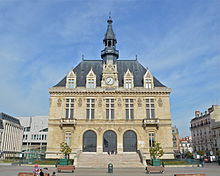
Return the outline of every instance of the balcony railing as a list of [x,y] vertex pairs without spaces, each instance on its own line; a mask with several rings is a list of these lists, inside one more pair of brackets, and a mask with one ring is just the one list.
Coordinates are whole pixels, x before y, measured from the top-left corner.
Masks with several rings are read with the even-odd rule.
[[76,123],[76,119],[74,119],[62,118],[60,121],[60,127],[67,126],[71,126],[75,127]]
[[143,119],[143,127],[152,126],[153,125],[158,126],[159,124],[159,119]]

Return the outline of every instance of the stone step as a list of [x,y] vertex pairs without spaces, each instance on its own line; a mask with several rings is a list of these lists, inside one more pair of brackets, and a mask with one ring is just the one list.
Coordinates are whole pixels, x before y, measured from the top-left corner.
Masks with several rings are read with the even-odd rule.
[[126,153],[114,155],[103,154],[89,153],[81,153],[78,159],[77,163],[77,167],[92,168],[107,168],[108,163],[112,163],[114,167],[118,168],[135,167],[144,167],[140,161],[139,155],[136,153]]

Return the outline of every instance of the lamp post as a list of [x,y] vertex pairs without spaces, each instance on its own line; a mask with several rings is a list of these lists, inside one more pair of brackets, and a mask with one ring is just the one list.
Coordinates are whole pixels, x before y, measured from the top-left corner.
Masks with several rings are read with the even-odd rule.
[[14,161],[15,159],[15,146],[14,148]]

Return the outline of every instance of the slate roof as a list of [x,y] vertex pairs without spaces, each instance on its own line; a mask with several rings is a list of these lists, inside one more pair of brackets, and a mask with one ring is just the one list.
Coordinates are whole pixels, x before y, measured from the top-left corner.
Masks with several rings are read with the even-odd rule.
[[4,129],[3,123],[1,119],[0,120],[0,129]]
[[0,119],[9,121],[17,124],[20,125],[20,121],[17,119],[11,116],[4,113],[0,113]]
[[107,22],[108,22],[108,25],[104,40],[106,40],[111,39],[116,40],[115,33],[113,31],[112,26],[112,22],[113,22],[111,18],[109,18]]
[[[82,87],[86,85],[86,76],[91,69],[91,67],[93,71],[96,75],[96,86],[100,87],[101,85],[103,66],[103,61],[101,60],[82,60],[73,70],[76,75],[77,79],[76,82],[77,86]],[[123,78],[124,74],[127,70],[128,69],[133,73],[134,77],[134,86],[137,87],[143,87],[143,77],[147,70],[144,66],[143,66],[136,60],[117,60],[118,77],[119,81],[119,86],[122,87],[123,85]],[[65,87],[66,83],[66,75],[58,84],[53,87]],[[157,87],[164,87],[166,86],[161,83],[154,77],[154,86]]]

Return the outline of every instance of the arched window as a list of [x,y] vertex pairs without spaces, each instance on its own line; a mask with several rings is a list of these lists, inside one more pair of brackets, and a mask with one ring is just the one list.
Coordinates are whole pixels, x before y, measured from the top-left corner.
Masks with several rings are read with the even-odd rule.
[[95,132],[91,130],[86,131],[83,135],[83,152],[96,152],[97,144],[97,136]]
[[123,152],[136,152],[137,150],[137,136],[135,132],[131,130],[129,130],[125,132],[123,136]]
[[103,152],[109,152],[116,151],[117,149],[117,136],[115,132],[111,130],[109,130],[105,132],[103,136]]

